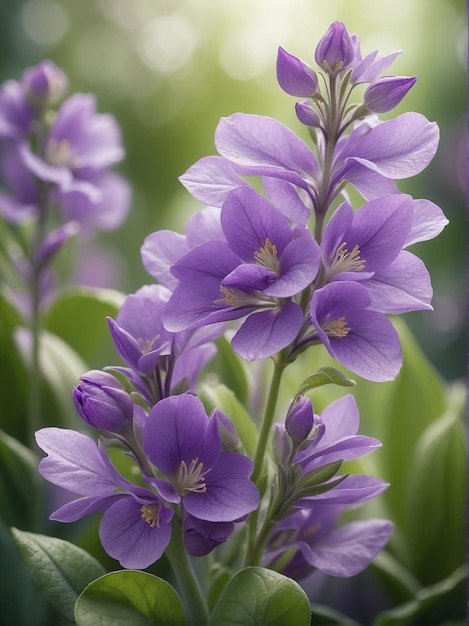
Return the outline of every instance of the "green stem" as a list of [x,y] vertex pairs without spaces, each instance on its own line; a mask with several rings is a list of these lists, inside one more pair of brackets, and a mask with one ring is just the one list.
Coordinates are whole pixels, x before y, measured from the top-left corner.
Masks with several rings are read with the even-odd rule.
[[272,426],[274,416],[277,402],[282,375],[286,364],[281,358],[275,364],[267,403],[256,448],[254,460],[254,470],[250,480],[257,482],[261,475],[268,440]]
[[[253,482],[257,483],[262,475],[262,472],[267,445],[271,430],[276,408],[281,380],[283,372],[287,364],[279,354],[279,358],[275,363],[268,399],[261,427],[254,458],[254,469],[251,478]],[[259,508],[251,513],[248,522],[248,545],[245,557],[246,565],[250,562],[252,551],[256,541],[256,534]]]
[[191,562],[184,546],[183,531],[179,517],[176,511],[173,523],[171,540],[166,550],[166,554],[179,583],[182,593],[187,614],[188,624],[195,626],[199,626],[203,624],[208,624],[208,620],[209,616],[207,607],[204,599]]

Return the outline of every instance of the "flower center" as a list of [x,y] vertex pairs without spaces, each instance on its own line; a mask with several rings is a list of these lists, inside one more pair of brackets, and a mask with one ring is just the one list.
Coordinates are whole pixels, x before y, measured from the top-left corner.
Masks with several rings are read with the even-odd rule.
[[203,463],[199,463],[197,458],[192,460],[188,467],[185,461],[181,461],[179,471],[175,481],[177,489],[180,493],[185,492],[205,493],[206,491],[205,475],[210,471],[210,468],[203,472]]
[[279,264],[276,245],[271,242],[269,238],[267,238],[264,245],[260,247],[260,249],[254,252],[254,256],[256,263],[267,268],[273,270],[278,276],[279,272]]
[[46,159],[49,164],[56,166],[62,166],[71,167],[72,156],[71,143],[67,140],[58,140],[54,138],[50,138],[47,144],[46,151]]
[[145,520],[149,524],[151,528],[158,527],[158,529],[160,525],[159,520],[159,505],[157,502],[148,505],[144,505],[140,508],[141,514],[141,518]]
[[236,288],[229,288],[222,285],[219,290],[224,294],[224,297],[214,301],[215,304],[226,304],[232,307],[257,307],[255,308],[275,307],[277,304],[276,298],[272,297],[266,296],[257,292],[246,293]]
[[153,351],[154,350],[154,346],[157,341],[161,336],[162,335],[158,334],[152,339],[148,339],[138,338],[137,341],[138,344],[141,349],[143,355],[145,355]]
[[328,336],[338,338],[342,338],[346,336],[351,330],[351,328],[347,326],[346,318],[343,316],[340,318],[335,320],[327,321],[321,324],[321,327]]
[[337,249],[327,272],[329,277],[334,274],[348,271],[359,272],[365,268],[366,262],[365,260],[360,258],[360,250],[358,245],[355,245],[353,249],[349,252],[347,248],[347,243],[343,242]]

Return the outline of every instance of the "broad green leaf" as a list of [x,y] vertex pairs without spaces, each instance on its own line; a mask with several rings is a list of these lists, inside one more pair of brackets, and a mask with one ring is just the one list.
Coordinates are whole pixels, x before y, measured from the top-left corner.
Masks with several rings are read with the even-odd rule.
[[[461,566],[445,579],[431,586],[423,588],[417,593],[415,598],[405,603],[378,615],[373,623],[374,626],[405,625],[416,623],[423,624],[430,623],[439,624],[444,622],[434,621],[436,614],[440,612],[436,605],[447,597],[451,597],[450,601],[444,603],[441,616],[446,624],[465,624],[464,618],[466,611],[464,596],[464,589],[467,576],[467,570],[465,566]],[[453,594],[461,590],[459,602],[455,602]],[[431,611],[426,620],[425,611]],[[421,616],[418,622],[414,621]]]
[[254,455],[257,438],[257,429],[248,413],[233,391],[224,385],[220,384],[213,386],[206,383],[202,383],[199,395],[207,411],[210,411],[217,407],[231,418],[237,430],[241,442],[245,449],[247,454],[252,457]]
[[[42,425],[63,425],[70,416],[76,416],[71,396],[74,385],[78,384],[79,377],[89,369],[82,359],[70,346],[57,336],[44,330],[40,337],[40,366],[44,384],[44,391],[42,413],[44,417]],[[31,337],[29,329],[18,326],[15,330],[15,340],[27,368],[31,366]]]
[[209,626],[241,626],[245,625],[282,626],[310,626],[310,606],[306,594],[296,582],[289,578],[271,570],[259,567],[248,567],[238,572],[225,587],[210,617]]
[[74,606],[79,595],[90,581],[104,574],[102,566],[90,555],[80,548],[64,540],[39,534],[23,531],[13,528],[12,533],[20,553],[31,572],[34,582],[46,599],[54,606],[57,611],[69,620],[74,621]]
[[79,626],[134,626],[143,625],[182,626],[187,623],[184,610],[178,594],[168,582],[158,577],[148,573],[136,570],[122,570],[107,574],[89,584],[80,596],[75,606],[75,620]]
[[324,605],[316,604],[311,604],[311,624],[314,626],[326,626],[330,624],[332,626],[361,626],[359,623],[336,610]]
[[9,297],[0,290],[0,351],[2,362],[0,381],[0,396],[2,400],[2,406],[0,427],[21,441],[26,441],[28,438],[25,419],[28,377],[19,352],[13,338],[14,329],[23,323],[20,314],[11,301]]
[[47,624],[44,620],[45,601],[41,602],[42,597],[34,584],[26,566],[18,551],[9,528],[0,520],[0,625],[5,626],[11,626],[31,624]]
[[106,321],[107,316],[115,318],[125,297],[122,293],[109,289],[86,287],[80,287],[67,290],[53,303],[44,320],[44,327],[58,336],[72,348],[89,364],[90,368],[100,368],[106,365],[114,364],[118,358],[112,342]]
[[296,395],[304,394],[306,392],[315,388],[329,384],[334,384],[339,386],[348,387],[353,386],[357,383],[353,380],[348,378],[341,372],[332,367],[323,367],[303,381],[303,382],[298,389]]
[[464,556],[466,531],[465,523],[466,465],[466,434],[462,417],[465,397],[465,389],[461,388],[459,393],[455,390],[454,405],[442,416],[430,424],[422,434],[415,447],[412,471],[409,476],[406,503],[406,521],[405,530],[411,567],[421,581],[428,585],[447,575],[463,562]]
[[216,375],[220,383],[226,385],[233,390],[240,402],[245,404],[248,399],[249,389],[245,366],[243,361],[232,349],[230,342],[224,335],[216,340],[217,354],[213,361],[208,365],[208,370]]
[[32,503],[32,494],[35,494],[39,476],[37,472],[37,459],[31,450],[15,439],[0,430],[0,515],[8,526],[25,523],[32,518],[31,512],[34,507]]

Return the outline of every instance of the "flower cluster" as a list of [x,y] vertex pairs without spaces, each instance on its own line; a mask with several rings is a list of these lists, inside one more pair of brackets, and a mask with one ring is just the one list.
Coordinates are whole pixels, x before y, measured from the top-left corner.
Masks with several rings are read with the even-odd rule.
[[9,80],[0,87],[0,128],[1,150],[0,173],[5,186],[0,196],[0,211],[7,221],[19,223],[38,217],[45,209],[45,198],[60,209],[61,223],[73,221],[79,224],[82,230],[117,228],[126,216],[130,202],[129,188],[125,180],[109,169],[124,157],[118,125],[111,115],[97,113],[95,95],[76,93],[63,100],[58,109],[54,108],[64,96],[67,88],[67,77],[53,62],[46,60],[24,72],[20,81]]
[[[386,315],[431,308],[432,285],[424,264],[406,247],[437,235],[447,222],[437,205],[399,192],[395,181],[417,174],[431,161],[438,143],[438,127],[417,113],[406,113],[384,122],[376,114],[393,109],[416,81],[413,77],[380,76],[396,55],[382,56],[376,51],[362,59],[358,40],[336,21],[320,41],[315,54],[318,71],[280,48],[277,63],[278,82],[285,93],[307,99],[295,105],[299,121],[309,128],[313,148],[275,119],[239,113],[220,121],[214,138],[219,155],[201,159],[180,178],[187,189],[207,206],[190,219],[183,234],[165,230],[148,235],[141,250],[144,267],[159,284],[146,285],[126,299],[115,320],[107,319],[114,344],[124,364],[86,373],[72,394],[77,411],[86,424],[99,431],[99,442],[75,431],[46,428],[37,433],[37,443],[49,455],[40,462],[39,472],[51,482],[81,496],[57,510],[51,518],[69,523],[90,513],[104,513],[100,526],[101,543],[124,567],[145,568],[171,549],[175,536],[182,536],[187,553],[202,557],[235,534],[245,540],[239,555],[247,565],[265,564],[298,578],[315,568],[332,575],[351,576],[365,568],[388,541],[392,523],[378,519],[340,524],[341,511],[381,494],[388,484],[369,475],[338,474],[345,462],[371,453],[381,442],[358,433],[358,409],[352,396],[344,396],[317,415],[303,391],[314,389],[312,381],[300,386],[282,422],[275,425],[279,385],[284,371],[303,351],[322,344],[331,356],[353,372],[372,381],[394,380],[402,364],[399,337]],[[262,421],[252,415],[257,438],[252,461],[230,417],[216,407],[209,416],[197,394],[199,375],[215,353],[216,341],[235,322],[232,349],[247,361],[272,359],[274,371]],[[81,122],[74,142],[67,131],[74,106],[84,102],[79,98],[66,106],[47,136],[45,154],[41,157],[22,147],[23,162],[36,176],[56,185],[60,198],[97,182],[96,169],[114,160],[118,151],[107,121],[97,117],[93,137],[104,131],[99,151]],[[127,476],[117,471],[107,449],[122,448],[134,462]],[[346,184],[353,184],[363,197],[363,205],[354,210],[345,192]],[[350,101],[356,86],[369,84],[358,103]],[[248,182],[251,176],[261,177],[262,193]]]

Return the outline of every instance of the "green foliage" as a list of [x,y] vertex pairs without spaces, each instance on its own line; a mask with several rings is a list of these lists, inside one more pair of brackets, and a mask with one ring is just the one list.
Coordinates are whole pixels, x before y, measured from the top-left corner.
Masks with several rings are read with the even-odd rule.
[[92,557],[82,549],[64,540],[35,533],[21,531],[13,528],[12,533],[18,548],[24,560],[31,572],[34,582],[44,596],[55,608],[58,612],[71,621],[74,621],[74,606],[79,595],[88,583],[105,573],[102,566]]
[[283,626],[287,624],[291,626],[310,626],[310,611],[309,602],[306,595],[300,586],[293,580],[273,571],[259,567],[248,567],[238,572],[225,587],[210,617],[210,626],[225,626],[260,625]]
[[306,392],[321,386],[329,384],[333,384],[339,386],[350,387],[356,384],[354,380],[348,378],[341,372],[332,367],[322,367],[317,372],[305,379],[298,389],[296,395],[304,394]]
[[205,406],[206,410],[210,411],[217,407],[231,418],[236,428],[242,444],[247,454],[252,457],[254,454],[257,437],[257,429],[248,413],[233,391],[222,384],[218,384],[214,386],[202,382],[199,395]]
[[170,584],[161,578],[145,572],[134,570],[123,570],[109,573],[90,583],[79,597],[75,609],[75,618],[78,626],[119,626],[151,624],[165,626],[183,626],[186,622],[184,610],[178,594]]
[[106,322],[106,316],[115,318],[124,299],[124,294],[110,289],[100,289],[88,287],[80,287],[64,291],[54,302],[45,316],[44,322],[45,328],[54,333],[75,350],[88,365],[90,369],[115,364],[117,357]]

